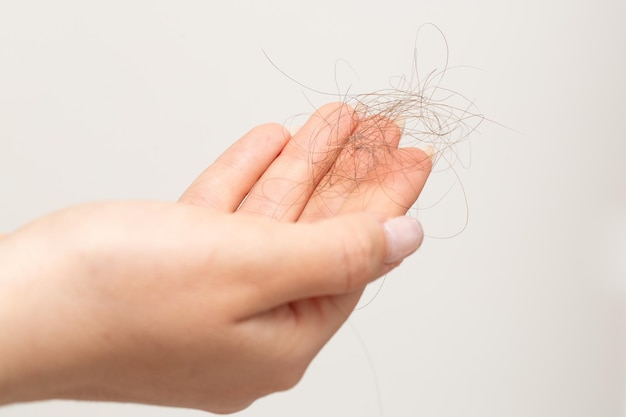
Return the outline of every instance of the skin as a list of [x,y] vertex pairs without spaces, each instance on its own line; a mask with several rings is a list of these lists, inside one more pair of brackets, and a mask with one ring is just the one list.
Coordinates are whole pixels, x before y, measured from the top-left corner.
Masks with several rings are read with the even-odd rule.
[[[396,240],[398,231],[388,227],[387,220],[404,214],[417,198],[431,170],[430,158],[418,149],[396,149],[402,132],[392,121],[361,116],[350,107],[338,103],[321,107],[293,137],[281,125],[267,124],[251,130],[199,176],[176,203],[137,201],[84,204],[52,213],[0,238],[0,377],[0,404],[56,398],[134,402],[194,408],[222,414],[241,410],[260,397],[295,385],[320,349],[346,320],[367,284],[395,267],[422,242],[417,225],[410,239]],[[361,148],[349,139],[356,133],[383,145],[378,152]]]

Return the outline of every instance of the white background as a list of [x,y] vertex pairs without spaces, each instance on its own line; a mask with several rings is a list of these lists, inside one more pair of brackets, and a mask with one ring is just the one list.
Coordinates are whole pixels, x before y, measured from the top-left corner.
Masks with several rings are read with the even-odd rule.
[[[390,77],[410,73],[417,28],[431,21],[443,31],[449,44],[451,64],[473,67],[451,71],[448,86],[470,97],[488,118],[511,129],[485,121],[471,140],[458,147],[468,168],[442,166],[426,190],[417,214],[430,236],[446,236],[461,230],[469,208],[469,226],[458,236],[447,239],[426,238],[422,250],[389,275],[372,303],[358,311],[318,357],[296,389],[260,400],[240,416],[349,416],[626,417],[626,136],[623,129],[626,118],[626,4],[623,0],[579,1],[474,1],[452,0],[394,1],[106,1],[0,1],[0,230],[9,231],[46,212],[82,201],[110,199],[176,199],[189,182],[228,145],[255,124],[271,121],[285,122],[294,114],[307,113],[330,98],[307,93],[272,66],[262,50],[288,75],[313,88],[336,92],[334,67],[340,59],[341,74],[361,92],[385,88]],[[48,416],[200,416],[201,412],[133,405],[50,402],[0,408],[1,417]],[[428,29],[417,44],[433,57],[442,51],[441,38]],[[456,186],[443,201],[433,205],[447,191],[450,172],[458,172],[464,193]]]

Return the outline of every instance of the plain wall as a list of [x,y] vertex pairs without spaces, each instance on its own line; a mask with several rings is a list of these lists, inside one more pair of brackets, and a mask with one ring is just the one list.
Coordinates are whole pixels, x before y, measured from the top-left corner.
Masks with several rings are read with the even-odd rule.
[[[232,142],[253,126],[268,121],[284,122],[333,98],[308,92],[277,70],[262,52],[291,77],[313,88],[337,92],[335,81],[363,92],[385,88],[391,76],[410,73],[416,30],[429,21],[441,28],[449,45],[451,65],[468,66],[451,72],[448,86],[468,96],[489,119],[469,141],[458,146],[463,164],[439,167],[415,211],[429,235],[420,251],[387,277],[372,303],[359,310],[321,353],[296,389],[264,398],[239,415],[248,417],[291,416],[347,416],[626,417],[626,136],[624,132],[626,85],[626,1],[612,0],[585,2],[527,0],[523,2],[444,0],[365,2],[361,1],[71,1],[0,1],[0,230],[7,232],[46,212],[83,201],[111,199],[176,199],[193,178]],[[46,402],[0,408],[1,417],[62,416],[199,416],[205,413],[148,406],[67,402]],[[426,31],[419,44],[436,69],[443,42],[433,31]],[[458,173],[464,192],[457,185],[442,202],[436,202],[447,192],[452,172]],[[461,230],[469,211],[468,227],[457,237],[438,239]],[[380,282],[365,295],[371,300]]]

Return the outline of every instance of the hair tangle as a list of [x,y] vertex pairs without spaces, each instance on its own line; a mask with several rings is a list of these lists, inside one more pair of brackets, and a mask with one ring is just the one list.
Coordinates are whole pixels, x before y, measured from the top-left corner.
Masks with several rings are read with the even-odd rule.
[[[336,110],[355,109],[361,121],[348,139],[340,143],[320,148],[327,152],[327,158],[311,152],[312,165],[328,165],[328,171],[318,188],[324,192],[342,192],[342,187],[333,187],[336,183],[349,181],[358,187],[363,180],[372,180],[372,174],[382,180],[391,173],[380,169],[384,167],[401,170],[407,164],[394,164],[392,160],[398,157],[397,149],[422,148],[429,154],[433,164],[433,171],[429,183],[437,182],[435,190],[428,189],[429,201],[425,203],[423,195],[417,204],[406,204],[405,209],[415,216],[450,199],[462,205],[462,218],[452,231],[428,236],[441,239],[456,236],[466,228],[469,220],[469,206],[458,169],[470,166],[471,154],[468,140],[484,121],[494,122],[485,117],[471,98],[446,85],[447,77],[450,73],[473,68],[466,65],[450,65],[450,49],[447,38],[438,26],[428,23],[419,27],[415,35],[409,73],[389,77],[387,86],[374,91],[354,92],[352,86],[343,87],[338,84],[338,63],[353,68],[343,60],[335,63],[335,91],[326,91],[314,88],[300,81],[286,72],[263,51],[270,64],[287,79],[301,87],[307,101],[315,108],[311,96],[321,97],[326,101],[337,101],[347,105]],[[419,43],[427,29],[441,40],[441,58],[437,64],[430,67],[421,62]],[[392,129],[401,129],[400,139],[391,143],[381,139],[393,135]],[[329,126],[341,115],[334,115],[327,120]],[[343,158],[349,164],[328,162]],[[446,176],[446,181],[437,181],[436,176]]]

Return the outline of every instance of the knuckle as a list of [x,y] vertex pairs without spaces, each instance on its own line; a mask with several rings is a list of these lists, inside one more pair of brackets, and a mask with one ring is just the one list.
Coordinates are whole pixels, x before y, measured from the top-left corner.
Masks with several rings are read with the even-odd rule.
[[286,345],[274,358],[271,365],[271,370],[267,375],[272,375],[270,387],[271,392],[285,391],[290,389],[297,385],[301,380],[310,363],[315,355],[316,351],[311,349],[307,342],[303,344],[301,340],[286,343]]
[[215,209],[219,206],[219,202],[212,196],[210,196],[198,189],[200,187],[189,188],[179,199],[178,202],[181,203],[211,209]]
[[301,380],[304,374],[306,367],[299,364],[291,364],[291,366],[285,366],[282,371],[277,375],[273,385],[274,391],[285,391],[290,389],[296,386]]
[[376,246],[371,237],[362,229],[353,225],[341,236],[340,243],[340,254],[344,270],[344,280],[345,292],[350,292],[359,288],[368,283],[373,271],[374,262],[377,258],[377,253]]

